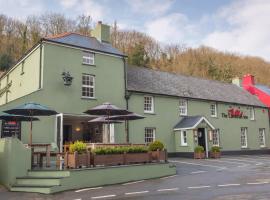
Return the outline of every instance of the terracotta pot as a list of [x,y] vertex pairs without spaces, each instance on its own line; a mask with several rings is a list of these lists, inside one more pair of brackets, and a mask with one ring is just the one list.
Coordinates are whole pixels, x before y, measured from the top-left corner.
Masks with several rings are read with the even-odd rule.
[[161,150],[163,151],[156,150],[158,151],[151,151],[151,159],[152,161],[156,161],[158,162],[162,161],[166,162],[167,160],[167,151],[165,150]]
[[194,152],[194,159],[204,159],[205,157],[205,152]]
[[148,152],[144,153],[125,153],[125,164],[129,164],[142,163],[146,163],[151,162],[151,152]]
[[90,153],[88,150],[87,152],[82,154],[78,154],[77,152],[72,153],[66,152],[65,157],[65,167],[70,168],[77,168],[85,166],[86,167],[90,167]]
[[103,155],[99,155],[93,154],[92,164],[93,166],[100,165],[120,165],[124,164],[124,154],[113,154]]
[[210,152],[210,157],[216,159],[217,159],[221,157],[221,152]]

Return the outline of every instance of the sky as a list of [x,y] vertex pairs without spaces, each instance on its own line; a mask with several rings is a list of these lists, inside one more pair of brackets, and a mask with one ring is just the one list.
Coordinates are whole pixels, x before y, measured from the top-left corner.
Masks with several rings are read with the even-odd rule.
[[55,12],[64,14],[69,17],[75,17],[82,14],[89,14],[96,21],[100,20],[107,24],[111,24],[116,20],[121,29],[132,30],[134,29],[148,34],[163,44],[169,44],[176,43],[190,47],[197,47],[203,45],[212,47],[217,49],[223,51],[246,55],[259,56],[270,62],[270,0],[0,0],[0,13],[23,20],[30,15],[38,15],[45,12]]

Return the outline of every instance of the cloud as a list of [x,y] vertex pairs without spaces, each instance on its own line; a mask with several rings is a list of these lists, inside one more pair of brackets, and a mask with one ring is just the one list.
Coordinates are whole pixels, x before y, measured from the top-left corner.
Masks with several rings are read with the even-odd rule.
[[226,28],[222,30],[217,29],[210,33],[203,39],[202,43],[209,46],[222,50],[237,52],[243,54],[251,55],[260,56],[270,61],[270,19],[270,1],[266,0],[238,0],[229,5],[224,7],[219,10],[215,16],[222,22],[226,23]]
[[166,12],[170,9],[173,3],[173,0],[126,0],[126,1],[131,8],[133,12],[138,13],[142,13],[148,15],[146,14],[153,15],[161,15]]
[[148,21],[145,25],[146,32],[157,40],[164,43],[171,43],[175,42],[179,43],[188,43],[189,39],[188,38],[195,34],[195,26],[189,22],[189,20],[186,15],[184,15],[180,13],[174,13],[167,15]]

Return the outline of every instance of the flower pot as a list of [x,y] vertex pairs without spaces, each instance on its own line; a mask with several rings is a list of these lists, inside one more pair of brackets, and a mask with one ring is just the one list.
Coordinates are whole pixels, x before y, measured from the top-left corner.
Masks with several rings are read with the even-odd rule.
[[217,159],[221,157],[221,152],[210,152],[210,157],[216,159]]
[[205,152],[194,152],[194,159],[204,159],[205,157]]
[[65,155],[65,167],[70,168],[75,168],[86,167],[90,167],[90,153],[88,150],[87,152],[82,154],[78,154],[77,152],[71,153],[67,152]]
[[152,161],[156,161],[158,162],[162,161],[166,162],[167,160],[167,151],[165,150],[161,150],[163,151],[156,150],[158,151],[151,151],[151,159]]
[[151,162],[151,152],[147,152],[143,153],[125,153],[125,164],[131,164],[142,163],[146,163]]
[[100,165],[108,166],[109,165],[120,165],[124,164],[124,154],[113,154],[103,155],[99,155],[93,154],[92,163],[93,166]]

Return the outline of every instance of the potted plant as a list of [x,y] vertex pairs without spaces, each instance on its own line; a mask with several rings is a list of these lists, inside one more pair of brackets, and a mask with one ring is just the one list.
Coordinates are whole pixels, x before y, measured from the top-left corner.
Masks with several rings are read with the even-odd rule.
[[77,168],[85,166],[88,167],[90,166],[90,153],[87,149],[87,148],[86,144],[80,141],[77,141],[72,144],[70,144],[69,149],[70,150],[66,152],[65,157],[65,166],[68,168]]
[[125,150],[124,156],[125,162],[124,160],[125,164],[143,163],[146,163],[151,162],[151,154],[152,153],[148,152],[148,148],[144,146],[132,146],[130,147],[126,147]]
[[202,146],[196,146],[194,150],[194,159],[204,159],[205,158],[205,154],[204,147]]
[[220,150],[221,148],[217,146],[213,146],[211,149],[210,153],[210,157],[216,159],[221,157],[221,151]]
[[92,164],[93,166],[100,165],[119,165],[124,164],[124,148],[122,147],[99,147],[101,148],[97,148],[93,151],[92,158]]
[[164,148],[164,144],[161,142],[157,140],[149,144],[149,150],[151,153],[151,159],[154,161],[158,161],[158,162],[162,160],[165,161],[167,161],[167,153],[165,149]]

